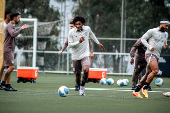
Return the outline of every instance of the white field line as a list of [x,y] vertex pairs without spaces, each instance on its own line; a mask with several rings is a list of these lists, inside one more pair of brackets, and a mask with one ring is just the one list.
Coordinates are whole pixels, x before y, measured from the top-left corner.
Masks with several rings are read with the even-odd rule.
[[[134,90],[129,90],[132,88],[85,88],[85,90],[108,90],[121,91],[127,91],[132,92]],[[169,89],[170,91],[170,88],[161,88],[159,89],[167,90]],[[151,92],[165,92],[165,91],[148,91]],[[75,90],[75,88],[69,88],[67,89],[74,90]],[[158,89],[159,88],[152,88],[152,90],[154,89]]]

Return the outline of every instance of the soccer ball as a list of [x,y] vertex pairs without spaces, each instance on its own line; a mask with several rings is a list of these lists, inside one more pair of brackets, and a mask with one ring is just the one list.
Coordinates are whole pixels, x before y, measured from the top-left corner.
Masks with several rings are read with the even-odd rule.
[[124,85],[127,86],[129,85],[129,80],[127,79],[123,79]]
[[158,78],[155,80],[155,84],[160,87],[160,85],[161,87],[164,83],[163,79],[159,78]]
[[61,86],[58,90],[58,94],[62,97],[66,97],[68,95],[69,91],[69,89],[65,86]]
[[100,82],[102,85],[106,85],[106,80],[107,82],[106,78],[102,78],[100,81]]
[[108,86],[109,85],[113,85],[114,81],[112,78],[108,78],[107,81]]
[[121,79],[120,78],[117,82],[117,85],[120,86],[124,86],[124,81]]

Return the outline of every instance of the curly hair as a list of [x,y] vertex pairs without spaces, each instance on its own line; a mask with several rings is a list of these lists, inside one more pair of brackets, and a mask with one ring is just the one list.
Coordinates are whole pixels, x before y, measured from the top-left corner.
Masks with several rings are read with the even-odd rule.
[[84,18],[80,16],[76,16],[73,20],[73,22],[74,26],[76,22],[79,21],[81,21],[84,25],[85,23],[85,19]]

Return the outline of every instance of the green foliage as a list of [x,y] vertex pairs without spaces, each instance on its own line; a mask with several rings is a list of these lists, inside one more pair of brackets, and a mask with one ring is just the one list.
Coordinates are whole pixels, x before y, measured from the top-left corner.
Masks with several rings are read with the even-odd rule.
[[38,20],[42,22],[46,21],[50,21],[59,20],[59,12],[58,10],[54,10],[52,6],[51,8],[49,5],[49,1],[51,0],[6,0],[6,10],[8,10],[12,12],[17,12],[21,13],[21,17],[24,18],[28,18],[31,14],[32,18],[38,18]]
[[89,25],[94,32],[96,36],[101,37],[120,37],[120,24],[121,16],[120,18],[121,6],[121,1],[117,0],[81,0],[83,1],[79,1],[79,6],[76,11],[75,9],[74,16],[79,15],[84,17],[86,21],[86,25]]

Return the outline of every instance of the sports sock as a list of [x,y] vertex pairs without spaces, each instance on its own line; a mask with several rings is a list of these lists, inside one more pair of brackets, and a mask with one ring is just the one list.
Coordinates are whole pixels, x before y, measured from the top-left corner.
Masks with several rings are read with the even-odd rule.
[[139,85],[138,85],[135,90],[135,92],[139,92],[142,87]]
[[6,84],[6,87],[9,87],[10,85],[11,84]]
[[146,82],[145,81],[143,88],[144,89],[148,89],[148,88],[150,84]]
[[83,78],[82,81],[81,86],[84,86],[85,84],[85,80]]
[[0,84],[4,86],[6,83],[5,81],[1,81],[3,82]]

